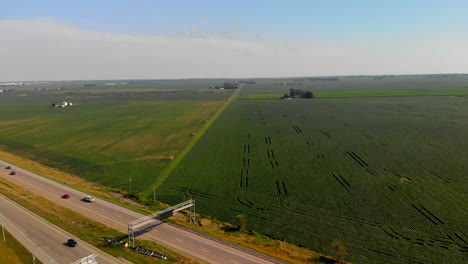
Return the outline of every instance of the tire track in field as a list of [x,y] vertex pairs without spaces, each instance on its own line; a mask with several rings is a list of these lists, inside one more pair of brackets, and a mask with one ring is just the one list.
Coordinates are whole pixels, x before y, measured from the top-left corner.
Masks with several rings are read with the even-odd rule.
[[248,200],[246,196],[246,192],[249,185],[249,177],[250,157],[250,133],[247,133],[243,135],[243,141],[244,141],[242,149],[243,158],[242,159],[242,164],[240,172],[239,185],[239,191],[237,197],[238,202],[245,206],[249,207],[253,207],[254,203]]

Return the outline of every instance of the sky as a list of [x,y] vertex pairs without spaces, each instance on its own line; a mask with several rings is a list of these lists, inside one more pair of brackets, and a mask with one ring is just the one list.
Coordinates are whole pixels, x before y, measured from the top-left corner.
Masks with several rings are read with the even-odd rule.
[[268,1],[258,0],[217,1],[199,0],[195,1],[121,0],[68,0],[52,1],[0,0],[0,81],[26,81],[59,80],[212,78],[286,77],[303,76],[364,75],[398,74],[468,73],[468,1],[402,0],[385,1],[341,0]]

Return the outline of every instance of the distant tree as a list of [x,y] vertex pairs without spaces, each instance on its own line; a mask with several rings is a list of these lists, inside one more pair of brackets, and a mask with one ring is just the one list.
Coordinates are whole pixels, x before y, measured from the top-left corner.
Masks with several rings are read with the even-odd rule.
[[238,215],[235,217],[237,222],[238,222],[238,226],[237,227],[238,231],[244,231],[246,226],[246,219],[244,215]]
[[332,243],[332,247],[335,252],[335,259],[337,263],[341,263],[348,254],[347,250],[343,243],[335,241],[335,242]]
[[292,88],[290,90],[290,97],[293,98],[295,97],[296,93],[296,89]]
[[314,98],[314,96],[312,92],[310,91],[305,91],[298,89],[291,88],[289,93],[289,97],[294,98],[298,97],[301,98]]
[[310,91],[305,91],[303,94],[303,98],[314,98],[314,96],[312,92]]
[[57,105],[54,103],[52,103],[52,107],[55,107]]

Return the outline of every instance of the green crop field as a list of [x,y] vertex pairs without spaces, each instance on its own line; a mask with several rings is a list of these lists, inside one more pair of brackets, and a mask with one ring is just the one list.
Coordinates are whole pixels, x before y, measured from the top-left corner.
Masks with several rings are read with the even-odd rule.
[[[349,259],[355,263],[464,263],[468,258],[468,177],[468,98],[456,96],[382,97],[275,100],[248,98],[245,94],[270,94],[277,91],[279,96],[290,87],[265,82],[244,86],[239,100],[233,102],[203,136],[198,143],[158,190],[159,199],[173,204],[192,197],[197,201],[197,211],[233,223],[235,215],[244,214],[247,220],[247,228],[321,252],[332,253],[330,244],[334,241],[342,241],[350,253]],[[433,91],[447,83],[459,86],[463,91],[463,82],[409,77],[398,81],[391,79],[396,90],[414,90],[424,83]],[[357,89],[354,79],[347,83],[335,81],[331,90],[339,91]],[[377,82],[381,79],[363,80],[362,90],[368,90],[371,85],[365,82]],[[305,86],[290,86],[307,90]]]
[[[175,100],[175,96],[158,96],[159,90],[148,84],[149,88],[157,90],[152,94],[141,92],[139,87],[121,92],[128,94],[116,95],[115,89],[107,92],[98,91],[103,99],[95,98],[94,89],[91,94],[85,93],[78,99],[74,81],[68,86],[68,93],[74,93],[74,106],[62,108],[51,108],[51,102],[60,103],[70,99],[63,95],[56,95],[56,91],[46,90],[36,91],[30,88],[1,94],[1,99],[9,102],[0,104],[0,149],[8,151],[16,154],[108,186],[129,190],[129,178],[131,177],[132,191],[137,192],[143,191],[151,185],[171,161],[171,156],[177,155],[205,125],[224,104],[224,96],[233,94],[227,91],[222,97],[208,97],[213,93],[197,91],[195,95],[191,92],[200,89],[201,85],[193,85],[189,82],[182,82],[178,85],[185,87],[184,90],[169,87],[173,94],[179,95],[179,100]],[[30,103],[21,102],[18,97],[29,97]],[[45,83],[37,87],[48,87]],[[56,82],[50,87],[59,86]],[[141,101],[133,101],[140,97]],[[112,101],[117,96],[118,100]]]
[[130,81],[126,82],[108,81],[91,81],[55,82],[37,83],[30,85],[15,87],[3,87],[12,91],[0,93],[0,104],[37,103],[50,103],[54,102],[58,103],[64,100],[75,102],[143,101],[225,101],[232,95],[232,91],[228,90],[222,90],[211,91],[206,88],[223,83],[219,80],[189,80],[155,81]]

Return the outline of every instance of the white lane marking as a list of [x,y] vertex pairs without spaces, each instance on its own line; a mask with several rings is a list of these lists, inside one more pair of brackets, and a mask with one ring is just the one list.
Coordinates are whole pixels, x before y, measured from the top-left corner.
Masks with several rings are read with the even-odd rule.
[[229,261],[235,264],[240,264],[238,262],[231,260]]
[[182,242],[184,241],[178,238],[176,238],[177,241]]
[[203,248],[201,248],[202,251],[209,252],[209,251]]

